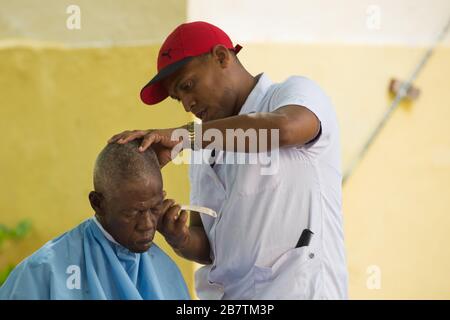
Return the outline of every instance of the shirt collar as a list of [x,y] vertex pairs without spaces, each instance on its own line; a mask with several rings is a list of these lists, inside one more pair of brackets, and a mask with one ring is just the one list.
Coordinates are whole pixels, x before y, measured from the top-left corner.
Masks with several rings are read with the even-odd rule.
[[273,83],[268,77],[265,73],[262,73],[257,76],[258,80],[255,86],[248,96],[246,100],[239,113],[240,114],[246,114],[254,112],[258,110],[258,107],[268,90]]
[[96,224],[105,237],[107,239],[111,242],[117,245],[122,246],[105,230],[98,220],[96,216],[95,215],[93,219]]

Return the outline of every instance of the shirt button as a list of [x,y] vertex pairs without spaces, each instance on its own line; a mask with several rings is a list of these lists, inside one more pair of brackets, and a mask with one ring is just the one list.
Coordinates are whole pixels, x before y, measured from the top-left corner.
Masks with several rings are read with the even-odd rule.
[[310,259],[313,259],[315,257],[314,253],[310,253],[309,256]]

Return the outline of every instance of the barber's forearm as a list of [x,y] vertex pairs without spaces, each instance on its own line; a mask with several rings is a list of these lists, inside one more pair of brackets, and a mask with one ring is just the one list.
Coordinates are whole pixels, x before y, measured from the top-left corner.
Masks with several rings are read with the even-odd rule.
[[209,240],[203,228],[204,227],[196,226],[189,227],[190,235],[188,243],[182,248],[174,248],[174,251],[180,256],[186,259],[202,264],[211,264],[212,262],[210,258],[210,247]]
[[[209,148],[213,147],[217,148],[217,143],[222,147],[218,149],[236,152],[262,152],[284,146],[285,129],[287,122],[286,115],[271,113],[256,113],[249,114],[239,115],[222,119],[206,122],[201,125],[202,131],[202,139],[201,140],[196,137],[197,141],[201,141],[202,148]],[[217,138],[222,139],[211,146],[211,144]],[[213,136],[208,138],[208,131]]]

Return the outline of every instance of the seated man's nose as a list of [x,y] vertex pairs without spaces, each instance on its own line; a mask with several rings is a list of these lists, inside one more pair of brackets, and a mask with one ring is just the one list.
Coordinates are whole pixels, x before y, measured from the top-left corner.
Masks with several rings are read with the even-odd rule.
[[143,231],[147,231],[147,230],[156,228],[156,221],[152,216],[152,215],[148,213],[145,213],[141,215],[138,225],[138,230]]

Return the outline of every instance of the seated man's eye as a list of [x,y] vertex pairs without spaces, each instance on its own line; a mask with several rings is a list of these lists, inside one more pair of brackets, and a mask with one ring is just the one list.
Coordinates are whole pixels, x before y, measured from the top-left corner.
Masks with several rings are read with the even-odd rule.
[[189,90],[192,86],[192,84],[193,86],[192,81],[188,80],[190,81],[185,82],[182,87],[183,90]]
[[151,211],[153,214],[160,215],[162,212],[162,203],[158,205],[151,209]]
[[134,211],[130,211],[125,213],[125,215],[126,217],[131,218],[136,217],[139,213],[139,211],[135,210]]

